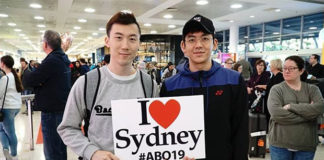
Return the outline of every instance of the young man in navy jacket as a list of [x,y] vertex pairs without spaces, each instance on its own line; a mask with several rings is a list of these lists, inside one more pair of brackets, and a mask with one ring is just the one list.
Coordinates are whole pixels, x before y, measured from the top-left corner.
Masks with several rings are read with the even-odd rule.
[[239,160],[247,160],[248,150],[248,116],[247,93],[243,78],[236,72],[222,67],[211,59],[211,52],[217,48],[217,41],[214,37],[214,33],[215,29],[211,20],[200,15],[196,15],[187,22],[183,29],[183,36],[181,44],[181,48],[185,55],[190,60],[177,67],[178,74],[166,80],[163,84],[161,89],[160,96],[164,97],[194,95],[204,95],[205,122],[206,152],[206,159]]

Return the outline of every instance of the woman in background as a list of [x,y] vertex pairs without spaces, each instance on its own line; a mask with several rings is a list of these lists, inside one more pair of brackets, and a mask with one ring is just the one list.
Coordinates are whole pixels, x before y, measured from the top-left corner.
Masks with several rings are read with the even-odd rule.
[[[0,123],[0,140],[3,148],[3,152],[6,159],[17,159],[17,137],[15,131],[15,126],[14,117],[18,114],[22,104],[21,93],[23,89],[22,84],[16,72],[13,68],[14,64],[14,59],[10,56],[6,55],[1,58],[0,64],[0,68],[7,74],[0,79],[0,104],[1,106],[4,99],[5,90],[6,92],[5,99],[3,108],[2,112],[4,116],[3,122]],[[8,86],[6,85],[8,80]],[[10,150],[10,155],[9,153]]]

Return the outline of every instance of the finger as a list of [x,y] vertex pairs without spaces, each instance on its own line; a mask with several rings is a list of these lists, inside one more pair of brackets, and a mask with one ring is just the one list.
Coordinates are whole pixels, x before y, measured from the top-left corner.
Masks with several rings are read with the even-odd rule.
[[109,158],[112,160],[119,160],[119,158],[113,154],[109,154]]

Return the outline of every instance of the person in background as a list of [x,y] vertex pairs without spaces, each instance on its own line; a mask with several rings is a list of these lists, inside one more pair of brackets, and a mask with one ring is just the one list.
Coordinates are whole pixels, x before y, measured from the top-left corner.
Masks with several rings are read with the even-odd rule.
[[110,54],[104,56],[104,60],[102,62],[103,67],[104,66],[109,64],[110,62]]
[[171,62],[169,62],[165,68],[162,74],[162,81],[166,80],[165,79],[170,77],[176,75],[176,71],[177,72],[175,68],[175,65]]
[[248,150],[248,112],[246,87],[243,79],[238,72],[221,67],[221,65],[211,59],[211,52],[217,48],[218,43],[214,35],[215,30],[212,20],[198,14],[193,17],[184,25],[182,33],[181,49],[185,55],[189,60],[177,67],[179,73],[165,80],[162,85],[160,95],[162,97],[184,96],[195,95],[203,95],[204,101],[205,134],[206,160],[247,160]]
[[[28,73],[29,74],[34,70],[31,66],[31,65],[26,62],[26,61],[21,59],[20,61],[21,67],[21,75],[20,79],[21,79],[24,90],[23,89],[22,95],[28,95],[33,93],[33,87],[28,86],[26,83],[26,77],[28,77]],[[28,115],[27,101],[25,102],[26,106],[26,110],[23,112],[21,113]]]
[[[15,122],[14,120],[16,115],[18,114],[22,104],[21,93],[19,93],[23,91],[23,87],[21,82],[16,72],[13,68],[14,64],[14,61],[12,57],[8,55],[1,57],[0,63],[0,67],[6,74],[5,76],[1,77],[0,82],[0,108],[4,107],[1,111],[4,117],[2,122],[0,122],[0,140],[2,145],[4,157],[8,160],[18,160],[17,153],[17,146],[18,142],[15,130]],[[4,98],[4,106],[2,106]],[[5,98],[3,97],[5,93]]]
[[250,77],[253,73],[253,69],[250,63],[243,58],[245,57],[240,57],[238,62],[237,63],[242,65],[243,66],[242,75],[245,81],[248,82],[250,79]]
[[[249,107],[257,97],[255,93],[256,90],[263,91],[266,89],[259,87],[255,87],[260,85],[264,85],[268,84],[269,80],[270,80],[270,76],[271,74],[267,71],[266,70],[266,64],[264,60],[260,59],[258,60],[257,60],[255,64],[256,70],[257,72],[252,74],[251,78],[250,79],[247,84],[247,89],[249,96]],[[244,71],[244,67],[243,65],[243,69]]]
[[81,69],[81,65],[79,61],[75,61],[75,62],[71,64],[73,64],[73,68],[71,70],[71,84],[73,85],[75,82],[80,76]]
[[43,38],[42,45],[43,50],[47,56],[46,57],[35,71],[31,72],[26,79],[26,85],[34,87],[35,94],[35,98],[36,106],[40,107],[41,113],[41,123],[44,146],[44,152],[46,160],[66,160],[67,156],[66,147],[57,132],[56,129],[62,120],[64,110],[67,99],[71,86],[71,75],[70,62],[67,55],[63,51],[61,47],[61,41],[60,34],[55,31],[47,30],[44,34]]
[[233,70],[234,70],[240,73],[241,75],[243,68],[243,66],[241,64],[237,63],[233,66]]
[[156,81],[157,75],[158,74],[156,68],[153,64],[153,62],[149,62],[151,63],[147,63],[147,67],[148,71],[147,72],[151,77],[152,79]]
[[309,63],[310,65],[308,69],[308,74],[311,75],[311,80],[315,80],[319,78],[324,78],[324,66],[320,64],[319,63],[320,57],[318,55],[314,54],[312,54],[309,59]]
[[272,160],[313,160],[318,143],[317,126],[317,119],[319,115],[323,114],[324,110],[324,101],[319,89],[317,86],[300,81],[300,77],[304,70],[304,60],[298,56],[290,56],[285,59],[283,71],[284,82],[273,86],[270,92],[268,100],[268,108],[271,116],[270,120],[269,133],[270,155]]
[[87,64],[86,60],[83,58],[82,58],[79,60],[81,64],[80,75],[84,75],[86,73],[90,71],[90,69],[88,65]]
[[233,65],[234,62],[232,58],[227,58],[225,61],[225,63],[224,68],[231,69],[232,69]]

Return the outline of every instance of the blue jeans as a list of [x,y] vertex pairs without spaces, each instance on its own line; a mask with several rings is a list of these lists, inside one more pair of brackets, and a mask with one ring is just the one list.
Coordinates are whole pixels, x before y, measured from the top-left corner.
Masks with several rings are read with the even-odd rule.
[[3,122],[0,123],[0,139],[3,149],[5,149],[9,150],[10,147],[11,156],[16,156],[17,154],[17,137],[15,131],[15,125],[14,120],[15,116],[19,113],[19,109],[3,109],[4,118]]
[[42,112],[41,115],[41,121],[43,137],[44,147],[44,152],[46,160],[65,160],[67,159],[67,155],[66,146],[63,142],[58,133],[57,130],[58,125],[62,122],[63,112],[48,113]]
[[299,151],[291,151],[285,148],[281,148],[272,146],[270,146],[270,150],[271,160],[313,160],[314,158],[315,152]]

